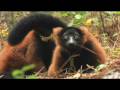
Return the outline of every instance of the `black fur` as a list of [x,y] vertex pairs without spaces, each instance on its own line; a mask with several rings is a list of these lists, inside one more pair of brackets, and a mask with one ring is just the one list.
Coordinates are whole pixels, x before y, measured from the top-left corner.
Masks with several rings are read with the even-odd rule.
[[[45,61],[44,62],[46,65],[48,69],[51,62],[52,57],[53,53],[54,48],[55,50],[55,43],[53,42],[47,42],[47,43],[40,40],[39,35],[45,36],[49,36],[52,32],[52,29],[56,27],[61,27],[64,29],[61,31],[60,38],[62,43],[61,44],[63,50],[62,51],[61,58],[63,58],[63,60],[66,60],[72,55],[80,53],[80,56],[76,58],[75,59],[75,67],[76,65],[78,70],[79,69],[81,65],[87,66],[85,65],[87,64],[95,66],[99,64],[97,60],[98,58],[92,53],[82,48],[81,49],[81,45],[83,45],[84,37],[83,31],[80,31],[80,29],[72,27],[67,27],[67,25],[59,20],[59,19],[53,17],[48,15],[42,14],[36,14],[24,18],[16,25],[10,33],[8,37],[8,43],[13,46],[19,44],[30,31],[34,30],[36,33],[36,37],[35,35],[36,41],[31,41],[31,45],[28,45],[28,52],[33,52],[33,57],[43,58],[41,59]],[[67,33],[68,37],[71,33],[71,36],[76,36],[75,32],[76,34],[77,32],[78,37],[77,39],[73,38],[75,42],[73,46],[69,45],[70,46],[69,48],[66,44],[66,41],[64,41],[64,38],[62,39],[65,35],[63,34]],[[102,52],[101,47],[100,49],[94,46],[92,42],[87,41],[84,45],[84,47],[86,47],[92,50],[93,50],[93,47],[101,52]],[[102,53],[103,55],[104,58],[104,53]],[[27,55],[30,56],[32,57],[32,55]],[[100,53],[96,52],[99,54],[102,54]],[[67,41],[69,40],[68,38]],[[92,39],[95,40],[97,39]],[[59,59],[58,61],[60,61]]]
[[58,27],[64,27],[62,28],[66,27],[66,24],[61,21],[58,19],[49,15],[43,14],[35,14],[31,15],[22,19],[23,20],[19,21],[11,31],[8,37],[8,42],[10,45],[14,45],[19,44],[30,31],[34,29],[35,31],[41,35],[45,36],[49,36],[51,33],[53,28]]
[[[81,32],[80,31],[78,28],[72,27],[66,27],[68,28],[64,28],[61,33],[61,36],[60,34],[62,46],[66,48],[67,49],[69,49],[69,51],[73,52],[79,49],[81,44],[82,46],[83,44],[82,45],[83,41],[83,35],[85,35]],[[69,43],[68,43],[71,37],[72,37],[73,42]]]
[[[83,68],[86,68],[86,64],[91,65],[89,66],[93,66],[97,67],[95,66],[99,65],[99,63],[97,59],[96,61],[97,56],[96,55],[92,53],[87,50],[83,49],[85,48],[80,48],[83,46],[91,50],[93,50],[92,48],[94,47],[90,44],[92,43],[86,42],[87,43],[82,42],[84,41],[84,34],[81,30],[80,32],[80,29],[73,27],[66,27],[68,28],[64,28],[60,35],[61,39],[62,45],[66,51],[65,50],[63,51],[64,55],[63,53],[64,57],[70,58],[69,57],[76,54],[80,54],[80,56],[75,58],[74,59],[74,63],[76,67],[76,69],[80,69],[81,66],[83,66]],[[67,43],[69,39],[72,35],[73,39],[74,43],[73,43],[69,45],[69,43],[67,46]],[[64,37],[67,36],[67,39],[64,40]],[[74,37],[77,36],[77,38]]]

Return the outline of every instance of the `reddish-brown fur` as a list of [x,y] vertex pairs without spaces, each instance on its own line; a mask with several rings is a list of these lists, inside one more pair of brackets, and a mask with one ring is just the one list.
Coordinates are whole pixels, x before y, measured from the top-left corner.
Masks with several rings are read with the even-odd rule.
[[[53,53],[52,63],[51,64],[48,71],[48,75],[50,76],[54,76],[58,75],[60,67],[59,67],[62,63],[63,65],[63,60],[64,58],[61,54],[61,49],[62,47],[61,42],[59,36],[60,38],[59,33],[61,32],[62,28],[56,28],[53,30],[53,34],[55,38],[54,39],[55,43],[56,41],[56,47]],[[103,48],[96,38],[88,31],[86,27],[82,26],[81,25],[80,29],[84,34],[84,40],[83,38],[84,43],[91,43],[93,47],[93,51],[98,55],[99,62],[100,64],[104,64],[106,61],[106,54]]]
[[35,43],[35,38],[36,40],[35,36],[35,32],[33,31],[31,31],[25,38],[22,43],[18,44],[20,45],[12,46],[7,43],[3,49],[0,53],[0,73],[3,73],[7,71],[12,69],[16,69],[22,67],[24,65],[30,64],[34,64],[38,65],[36,67],[37,72],[43,65],[44,67],[44,65],[41,59],[37,57],[35,57],[34,52],[35,54],[34,45],[33,47],[31,43],[35,44],[33,43]]
[[[12,46],[8,44],[6,44],[2,51],[0,53],[0,73],[4,73],[6,71],[10,69],[14,69],[22,67],[24,65],[29,64],[33,63],[31,64],[36,64],[37,66],[36,65],[36,70],[34,71],[37,71],[44,66],[44,62],[41,58],[36,56],[36,45],[35,47],[36,39],[36,33],[33,31],[31,31],[25,38],[22,42],[22,43],[19,44],[15,46]],[[62,47],[60,38],[59,33],[60,33],[62,29],[60,28],[55,28],[53,31],[53,38],[56,45],[56,46],[53,52],[53,56],[52,57],[50,66],[48,70],[48,75],[50,76],[54,76],[58,75],[58,74],[60,67],[64,62],[64,58],[61,53]],[[104,50],[101,45],[96,39],[85,27],[81,27],[80,30],[84,30],[81,32],[84,32],[85,36],[84,34],[84,43],[88,42],[91,43],[94,48],[93,48],[96,54],[98,55],[99,59],[99,63],[105,63],[106,57],[105,51]]]

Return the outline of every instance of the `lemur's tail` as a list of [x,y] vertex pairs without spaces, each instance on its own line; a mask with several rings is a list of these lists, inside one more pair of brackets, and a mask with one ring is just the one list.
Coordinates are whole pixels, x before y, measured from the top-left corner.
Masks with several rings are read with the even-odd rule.
[[67,26],[67,25],[58,19],[52,16],[44,14],[34,14],[32,15],[31,15],[27,17],[26,17],[19,21],[11,31],[8,37],[8,43],[11,45],[15,45],[20,43],[28,33],[32,30],[34,30],[38,33],[40,33],[40,35],[47,36],[48,36],[52,33],[52,29],[55,27],[63,27],[63,28]]

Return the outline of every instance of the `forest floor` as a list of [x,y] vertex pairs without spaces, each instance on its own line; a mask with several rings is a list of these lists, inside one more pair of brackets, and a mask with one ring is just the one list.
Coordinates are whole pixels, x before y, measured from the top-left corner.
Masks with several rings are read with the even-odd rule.
[[58,77],[54,77],[54,78],[47,77],[47,73],[39,74],[39,79],[120,79],[120,59],[116,59],[112,60],[109,60],[105,65],[101,65],[101,69],[99,66],[99,70],[94,69],[97,70],[93,73],[84,73],[84,74],[79,72],[73,73],[66,73],[62,74]]
[[[40,73],[38,72],[34,74],[36,75],[38,79],[120,79],[120,58],[115,58],[117,59],[109,59],[106,64],[98,66],[100,67],[98,68],[96,68],[88,67],[91,68],[96,72],[90,73],[81,73],[80,71],[75,73],[67,73],[67,72],[63,74],[59,74],[61,75],[58,77],[49,77],[47,76],[47,72],[43,73]],[[1,46],[0,44],[0,50],[1,48],[2,44]]]

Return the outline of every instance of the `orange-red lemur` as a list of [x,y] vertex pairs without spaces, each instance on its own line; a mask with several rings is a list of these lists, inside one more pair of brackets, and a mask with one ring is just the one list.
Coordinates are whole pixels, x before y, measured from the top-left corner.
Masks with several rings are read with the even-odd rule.
[[[105,63],[106,59],[106,55],[104,50],[101,45],[92,34],[88,31],[86,27],[82,26],[78,28],[72,27],[68,27],[65,23],[61,21],[57,18],[49,15],[43,14],[34,14],[29,16],[25,17],[19,21],[11,31],[9,34],[8,39],[8,43],[3,49],[0,53],[0,73],[4,73],[8,71],[10,71],[17,68],[20,68],[25,65],[30,64],[35,64],[36,66],[35,71],[39,71],[42,67],[45,67],[44,70],[48,70],[48,75],[51,76],[55,76],[59,74],[59,71],[62,65],[67,61],[70,56],[77,54],[79,56],[75,57],[74,58],[74,65],[77,71],[81,66],[86,67],[87,64],[95,67],[100,64]],[[47,38],[50,37],[50,39]],[[48,40],[43,40],[46,39]]]

